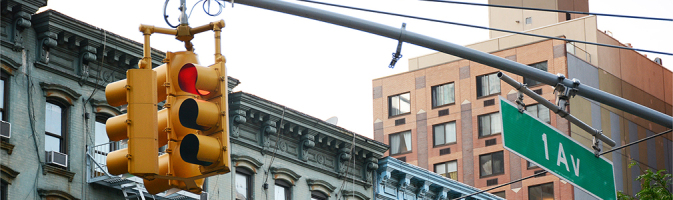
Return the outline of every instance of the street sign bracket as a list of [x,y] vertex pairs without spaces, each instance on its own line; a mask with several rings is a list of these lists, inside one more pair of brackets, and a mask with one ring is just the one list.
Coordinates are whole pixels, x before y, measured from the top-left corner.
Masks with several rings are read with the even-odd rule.
[[[502,72],[498,72],[497,76],[506,83],[512,86],[520,92],[525,94],[541,104],[548,108],[555,113],[581,128],[581,129],[586,131],[593,136],[604,142],[613,148],[616,144],[613,140],[604,135],[601,130],[594,129],[585,123],[575,117],[569,113],[563,108],[555,105],[533,91],[526,87],[526,85],[519,82],[513,79],[507,75]],[[568,101],[568,97],[573,96],[577,91],[575,88],[567,88],[563,90],[565,94],[565,90],[569,96],[560,97],[562,102],[558,105],[567,105],[562,107],[567,107]],[[573,86],[579,86],[580,82],[576,79],[573,79]],[[559,75],[559,82],[566,78],[562,75]]]

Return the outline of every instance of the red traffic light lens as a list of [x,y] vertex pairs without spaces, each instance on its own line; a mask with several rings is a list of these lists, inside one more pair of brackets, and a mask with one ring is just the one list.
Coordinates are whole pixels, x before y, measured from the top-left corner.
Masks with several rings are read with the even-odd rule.
[[178,80],[181,91],[182,90],[193,94],[202,95],[202,96],[210,94],[210,92],[205,90],[199,90],[196,86],[196,84],[198,80],[198,72],[195,65],[191,63],[186,63],[180,70],[178,76]]

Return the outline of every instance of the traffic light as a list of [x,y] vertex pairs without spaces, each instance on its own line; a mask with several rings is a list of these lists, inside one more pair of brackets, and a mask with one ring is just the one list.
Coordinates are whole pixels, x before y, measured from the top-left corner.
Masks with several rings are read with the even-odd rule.
[[228,150],[229,145],[227,111],[227,88],[226,75],[223,56],[218,62],[208,67],[204,67],[191,63],[187,63],[181,68],[179,76],[179,85],[182,90],[198,96],[197,98],[189,98],[184,100],[180,106],[179,113],[179,120],[182,125],[200,131],[185,136],[180,145],[180,155],[185,162],[200,165],[200,169],[202,173],[215,173],[222,174],[230,172],[230,153]]
[[158,94],[157,73],[162,74],[165,70],[165,66],[157,68],[157,71],[143,68],[139,69],[131,69],[127,71],[127,79],[118,81],[107,85],[105,94],[109,105],[116,106],[128,104],[127,114],[122,115],[111,118],[106,122],[106,130],[111,141],[116,141],[128,139],[128,148],[122,149],[109,153],[106,159],[108,165],[108,169],[111,174],[119,174],[128,173],[147,178],[152,178],[159,172],[158,165],[158,147],[166,143],[167,138],[158,136],[160,127],[158,121],[158,115],[167,115],[168,113],[164,111],[157,113]]

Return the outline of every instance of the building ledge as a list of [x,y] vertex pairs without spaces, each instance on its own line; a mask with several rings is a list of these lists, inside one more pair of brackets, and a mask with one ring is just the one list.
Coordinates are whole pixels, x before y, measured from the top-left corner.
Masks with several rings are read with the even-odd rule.
[[68,171],[68,170],[58,167],[46,164],[42,166],[43,170],[43,174],[46,175],[46,173],[50,173],[62,176],[68,178],[68,181],[71,183],[76,173]]
[[0,144],[0,149],[6,150],[7,152],[7,154],[11,155],[13,151],[13,149],[15,145],[13,145],[5,141],[1,141]]

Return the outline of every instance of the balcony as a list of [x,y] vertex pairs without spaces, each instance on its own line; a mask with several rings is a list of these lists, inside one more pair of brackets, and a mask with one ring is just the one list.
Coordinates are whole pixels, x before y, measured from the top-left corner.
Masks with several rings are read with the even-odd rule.
[[200,199],[200,196],[192,193],[180,190],[171,190],[154,195],[148,193],[144,186],[142,178],[134,176],[130,174],[118,175],[117,176],[109,174],[106,163],[107,154],[113,150],[122,148],[126,148],[126,144],[122,142],[111,142],[94,146],[89,146],[87,149],[87,182],[91,184],[97,184],[112,188],[117,189],[122,191],[126,199],[144,199],[171,200],[177,200],[192,199],[196,200]]

